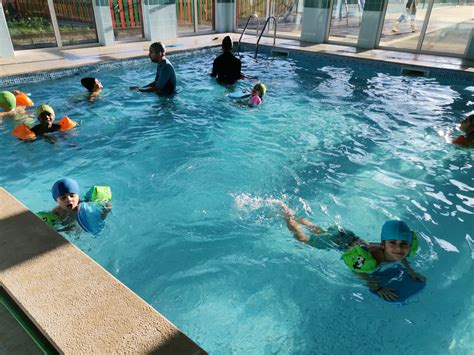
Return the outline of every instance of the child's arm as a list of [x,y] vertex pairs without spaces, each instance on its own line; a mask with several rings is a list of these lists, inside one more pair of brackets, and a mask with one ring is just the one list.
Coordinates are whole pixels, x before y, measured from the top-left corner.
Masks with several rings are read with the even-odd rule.
[[391,301],[396,300],[398,297],[397,293],[392,289],[380,287],[379,283],[378,282],[374,277],[369,274],[356,272],[355,274],[361,279],[365,281],[367,281],[367,287],[371,290],[375,292],[382,298],[386,300]]
[[401,261],[409,273],[411,277],[415,280],[419,280],[423,282],[425,282],[427,278],[424,276],[414,271],[409,264],[408,260],[406,258]]
[[297,218],[296,221],[308,227],[311,232],[315,234],[320,234],[324,232],[324,231],[321,227],[310,221],[304,218]]

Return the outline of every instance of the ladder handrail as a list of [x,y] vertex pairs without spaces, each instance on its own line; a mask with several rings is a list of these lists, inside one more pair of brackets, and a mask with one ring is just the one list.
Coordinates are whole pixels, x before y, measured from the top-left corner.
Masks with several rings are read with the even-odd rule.
[[255,58],[257,58],[258,51],[259,45],[260,40],[264,32],[267,25],[271,19],[273,19],[275,27],[274,30],[273,43],[273,47],[275,46],[276,38],[277,25],[277,21],[275,17],[273,16],[269,16],[266,21],[261,32],[259,37],[258,38],[256,45]]
[[249,16],[245,26],[240,36],[238,43],[238,52],[240,55],[240,46],[241,40],[248,26],[250,21],[252,18],[256,18],[257,21],[256,36],[258,36],[259,26],[259,19],[258,15],[254,13]]

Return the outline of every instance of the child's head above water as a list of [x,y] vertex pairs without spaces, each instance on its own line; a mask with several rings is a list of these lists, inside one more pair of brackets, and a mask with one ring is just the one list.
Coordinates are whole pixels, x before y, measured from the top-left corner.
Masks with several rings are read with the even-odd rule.
[[383,245],[386,256],[393,261],[405,259],[408,255],[410,251],[411,246],[413,242],[413,233],[405,222],[401,221],[394,220],[390,220],[385,222],[382,228],[381,236],[381,240]]
[[73,210],[78,206],[79,202],[79,196],[80,192],[78,184],[75,180],[68,178],[62,178],[54,183],[52,190],[52,195],[53,199],[57,202],[60,208],[66,210]]
[[85,78],[81,79],[81,84],[90,92],[97,92],[101,90],[102,90],[103,86],[100,81],[96,78],[90,77]]
[[36,111],[36,115],[38,119],[41,124],[46,125],[50,127],[53,123],[55,119],[55,115],[54,111],[51,106],[50,106],[46,104],[41,104],[37,109]]
[[252,90],[252,95],[257,95],[261,98],[265,95],[266,91],[266,87],[263,83],[259,83],[255,85]]

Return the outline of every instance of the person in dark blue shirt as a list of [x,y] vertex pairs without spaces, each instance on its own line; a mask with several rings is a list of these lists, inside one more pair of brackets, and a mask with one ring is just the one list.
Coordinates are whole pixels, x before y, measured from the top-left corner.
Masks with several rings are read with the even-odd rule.
[[157,72],[154,81],[144,87],[132,86],[131,85],[130,90],[137,90],[141,92],[155,92],[160,95],[171,95],[175,93],[176,87],[176,75],[172,64],[165,56],[166,49],[163,43],[159,42],[154,42],[149,49],[149,57],[152,62],[157,63]]

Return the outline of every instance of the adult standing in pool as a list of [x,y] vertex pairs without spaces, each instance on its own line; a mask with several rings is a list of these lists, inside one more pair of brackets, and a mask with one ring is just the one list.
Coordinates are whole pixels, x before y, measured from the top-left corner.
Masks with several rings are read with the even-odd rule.
[[217,77],[218,81],[227,84],[233,84],[238,80],[242,78],[241,69],[241,61],[233,55],[232,50],[232,41],[230,36],[226,36],[222,42],[222,49],[223,53],[214,60],[213,65],[211,76],[213,77]]
[[171,95],[175,93],[176,85],[176,76],[174,68],[170,61],[165,56],[166,49],[163,43],[159,42],[151,43],[149,50],[149,57],[151,61],[158,64],[155,79],[154,81],[147,85],[142,87],[135,86],[131,86],[129,90],[137,90],[143,92],[155,92],[159,95]]

